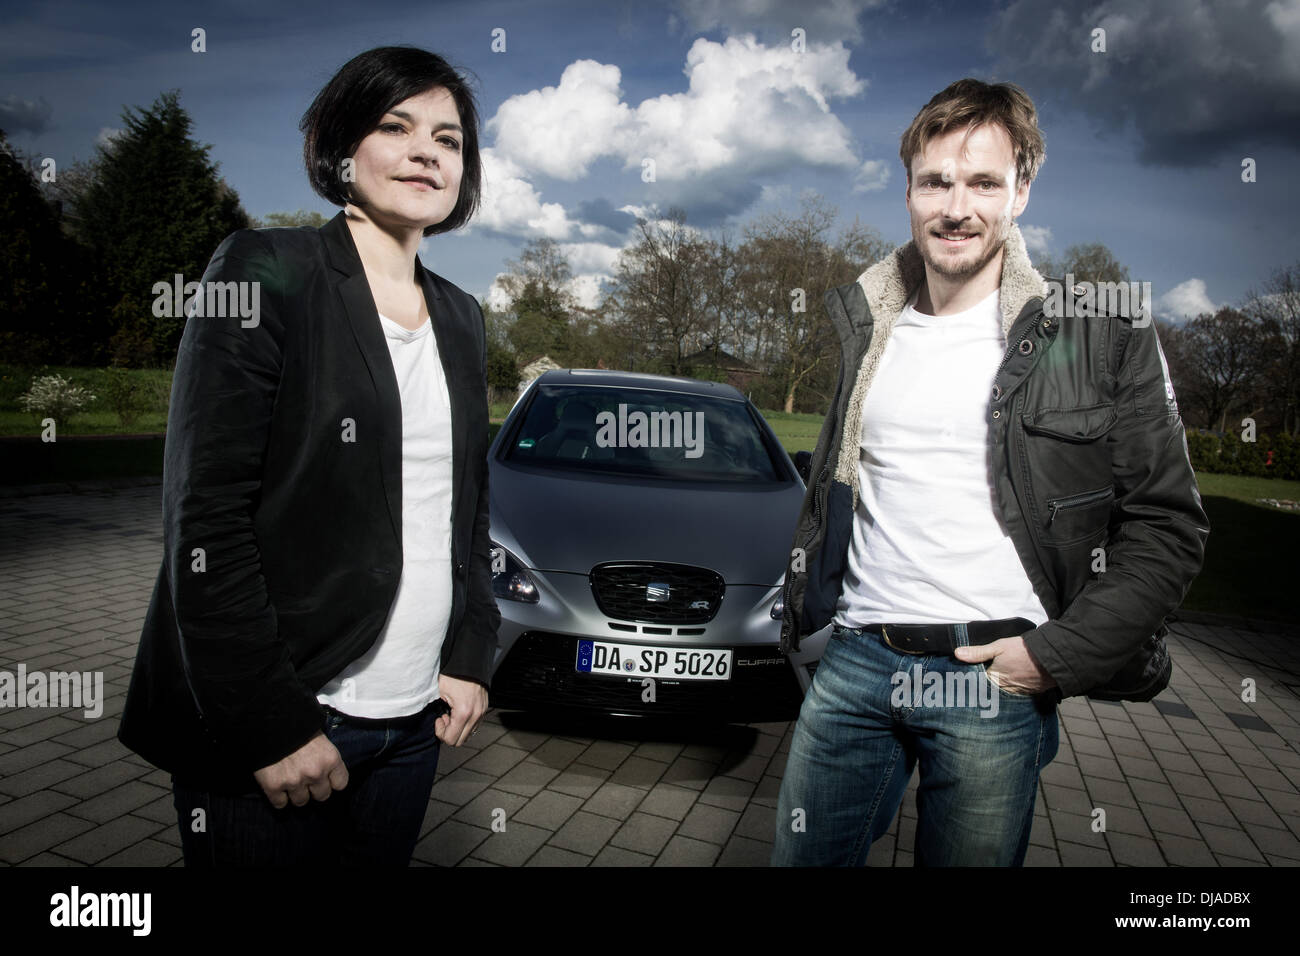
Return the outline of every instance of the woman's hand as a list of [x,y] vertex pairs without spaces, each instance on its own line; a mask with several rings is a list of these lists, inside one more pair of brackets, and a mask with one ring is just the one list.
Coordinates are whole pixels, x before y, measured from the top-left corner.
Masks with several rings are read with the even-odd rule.
[[435,724],[435,733],[441,741],[452,746],[461,746],[470,735],[488,708],[488,691],[483,685],[474,681],[460,679],[441,673],[438,678],[440,697],[450,706],[450,713],[439,717]]

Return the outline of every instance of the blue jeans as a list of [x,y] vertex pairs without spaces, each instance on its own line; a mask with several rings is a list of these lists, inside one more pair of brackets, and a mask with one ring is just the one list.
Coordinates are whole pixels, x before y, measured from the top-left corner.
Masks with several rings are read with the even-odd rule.
[[[1003,691],[988,678],[985,664],[968,664],[948,656],[907,654],[892,649],[877,632],[834,627],[796,723],[779,797],[772,865],[864,865],[871,844],[889,830],[917,761],[920,768],[914,853],[916,865],[1022,865],[1027,849],[1040,770],[1057,754],[1059,736],[1055,694],[1025,695]],[[968,644],[965,625],[958,625],[958,645]]]
[[[439,746],[434,724],[440,712],[435,701],[418,714],[384,721],[351,717],[327,707],[329,739],[339,751],[350,775],[346,787],[330,794],[327,800],[276,809],[260,789],[233,796],[193,787],[173,777],[173,791],[186,867],[241,866],[408,866],[417,841],[436,774]],[[196,819],[204,823],[198,833]]]

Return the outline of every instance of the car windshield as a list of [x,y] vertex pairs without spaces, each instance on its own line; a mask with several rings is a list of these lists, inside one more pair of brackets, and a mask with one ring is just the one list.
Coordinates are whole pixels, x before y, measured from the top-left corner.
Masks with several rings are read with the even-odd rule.
[[773,458],[746,403],[703,395],[605,386],[539,385],[520,426],[515,430],[504,453],[507,461],[533,466],[575,469],[597,474],[611,474],[695,481],[780,481],[784,472]]

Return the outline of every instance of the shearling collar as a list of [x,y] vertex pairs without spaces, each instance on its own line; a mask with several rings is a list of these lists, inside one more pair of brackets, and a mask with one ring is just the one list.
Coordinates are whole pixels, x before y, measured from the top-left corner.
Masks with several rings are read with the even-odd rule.
[[[901,246],[862,273],[858,281],[865,294],[873,322],[871,341],[861,363],[846,412],[835,479],[851,486],[855,508],[859,496],[858,475],[862,405],[897,317],[923,280],[925,273],[923,260],[914,240]],[[999,298],[1003,334],[1007,335],[1029,299],[1046,296],[1047,283],[1031,265],[1019,227],[1013,224],[1004,246]]]

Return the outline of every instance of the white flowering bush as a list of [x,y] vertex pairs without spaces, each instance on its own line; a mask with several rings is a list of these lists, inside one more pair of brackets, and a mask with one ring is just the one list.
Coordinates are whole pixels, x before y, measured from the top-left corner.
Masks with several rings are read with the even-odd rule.
[[53,418],[57,425],[64,425],[72,415],[81,411],[97,397],[88,390],[56,374],[35,378],[28,390],[19,397],[18,402],[26,411],[35,413],[42,418]]

